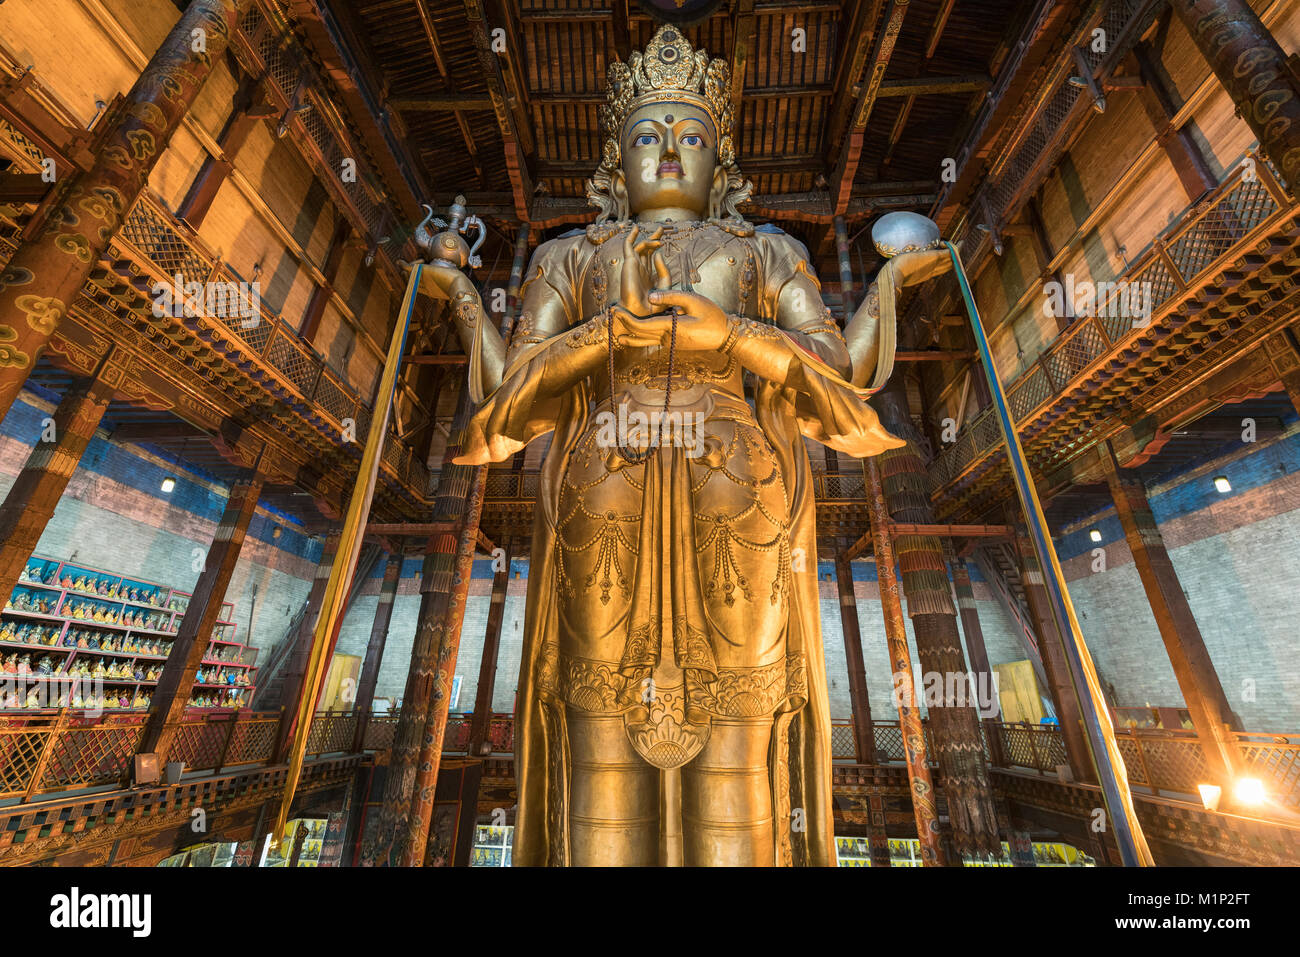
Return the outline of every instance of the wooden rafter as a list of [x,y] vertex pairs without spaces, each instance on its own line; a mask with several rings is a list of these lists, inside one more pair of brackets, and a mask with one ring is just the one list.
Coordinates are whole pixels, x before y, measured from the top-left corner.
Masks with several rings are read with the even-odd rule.
[[948,76],[924,76],[883,81],[877,93],[877,98],[924,95],[928,94],[979,93],[985,92],[992,86],[992,78],[985,74],[967,74]]
[[754,45],[756,30],[756,19],[754,13],[755,0],[736,0],[733,13],[732,82],[731,96],[735,108],[738,114],[743,93],[749,57]]
[[516,107],[526,113],[527,100],[521,89],[515,51],[521,49],[513,34],[508,18],[502,20],[507,34],[506,51],[500,54],[493,51],[483,0],[464,0],[464,7],[505,148],[505,159],[512,187],[516,217],[522,222],[532,221],[531,206],[534,190],[528,159],[531,134],[521,130],[514,111]]
[[944,1],[934,20],[926,42],[925,55],[926,60],[933,58],[955,5],[956,0],[944,0]]
[[[435,65],[444,83],[450,84],[450,73],[447,67],[441,44],[426,0],[413,0],[420,20],[421,26],[431,50]],[[467,151],[481,186],[486,186],[486,177],[471,130],[462,110],[454,110],[455,117]]]

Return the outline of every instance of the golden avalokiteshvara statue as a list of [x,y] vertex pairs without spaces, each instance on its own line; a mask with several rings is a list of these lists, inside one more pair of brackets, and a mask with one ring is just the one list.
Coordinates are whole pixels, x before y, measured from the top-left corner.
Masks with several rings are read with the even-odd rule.
[[899,446],[863,399],[889,376],[893,352],[893,290],[903,277],[877,284],[843,336],[823,302],[804,247],[777,229],[748,224],[736,209],[752,190],[736,166],[729,69],[663,26],[643,52],[610,66],[602,160],[587,189],[600,214],[593,226],[545,243],[534,255],[522,291],[522,309],[508,351],[467,278],[450,266],[425,267],[425,292],[449,299],[470,363],[470,395],[481,400],[457,462],[501,462],[546,432],[554,432],[541,477],[529,578],[515,741],[519,796],[514,861],[526,865],[833,865],[830,722],[820,627],[811,475],[802,435],[859,458]]

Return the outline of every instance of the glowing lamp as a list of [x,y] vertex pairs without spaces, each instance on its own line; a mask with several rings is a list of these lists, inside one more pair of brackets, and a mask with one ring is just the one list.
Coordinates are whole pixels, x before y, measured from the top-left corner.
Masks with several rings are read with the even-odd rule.
[[1102,535],[1099,529],[1094,528],[1089,531],[1089,537],[1092,542],[1102,542]]
[[1215,489],[1221,494],[1226,494],[1232,490],[1231,484],[1226,476],[1216,476],[1213,481]]
[[1240,804],[1250,806],[1261,804],[1265,799],[1265,794],[1262,782],[1256,778],[1239,778],[1235,781],[1233,792],[1235,800]]
[[162,480],[160,488],[162,492],[169,493],[173,491],[175,487],[175,479],[171,477],[167,477]]
[[1213,811],[1217,810],[1222,794],[1222,789],[1219,785],[1205,784],[1199,784],[1197,787],[1200,794],[1203,807],[1209,811]]

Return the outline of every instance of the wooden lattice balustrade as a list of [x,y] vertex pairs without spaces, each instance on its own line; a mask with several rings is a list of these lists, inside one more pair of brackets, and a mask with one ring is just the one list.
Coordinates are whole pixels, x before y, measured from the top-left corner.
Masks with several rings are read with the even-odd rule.
[[[33,796],[79,788],[127,784],[147,715],[141,714],[90,716],[64,709],[0,717],[0,799],[17,797],[29,801]],[[240,711],[213,714],[196,712],[185,717],[168,760],[184,762],[186,771],[212,771],[271,762],[280,713]],[[321,713],[314,719],[307,747],[307,755],[350,752],[356,728],[356,713]]]

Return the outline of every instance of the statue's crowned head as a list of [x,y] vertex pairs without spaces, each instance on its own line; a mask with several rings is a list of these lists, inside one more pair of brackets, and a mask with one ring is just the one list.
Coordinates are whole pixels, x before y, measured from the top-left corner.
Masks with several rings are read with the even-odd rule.
[[597,221],[622,220],[652,209],[688,210],[698,218],[741,218],[737,207],[753,190],[737,168],[733,135],[734,112],[729,67],[723,58],[710,59],[705,51],[695,50],[676,26],[661,26],[643,52],[633,53],[627,63],[613,62],[608,69],[607,101],[601,112],[603,143],[601,163],[588,184],[588,198],[602,210]]

